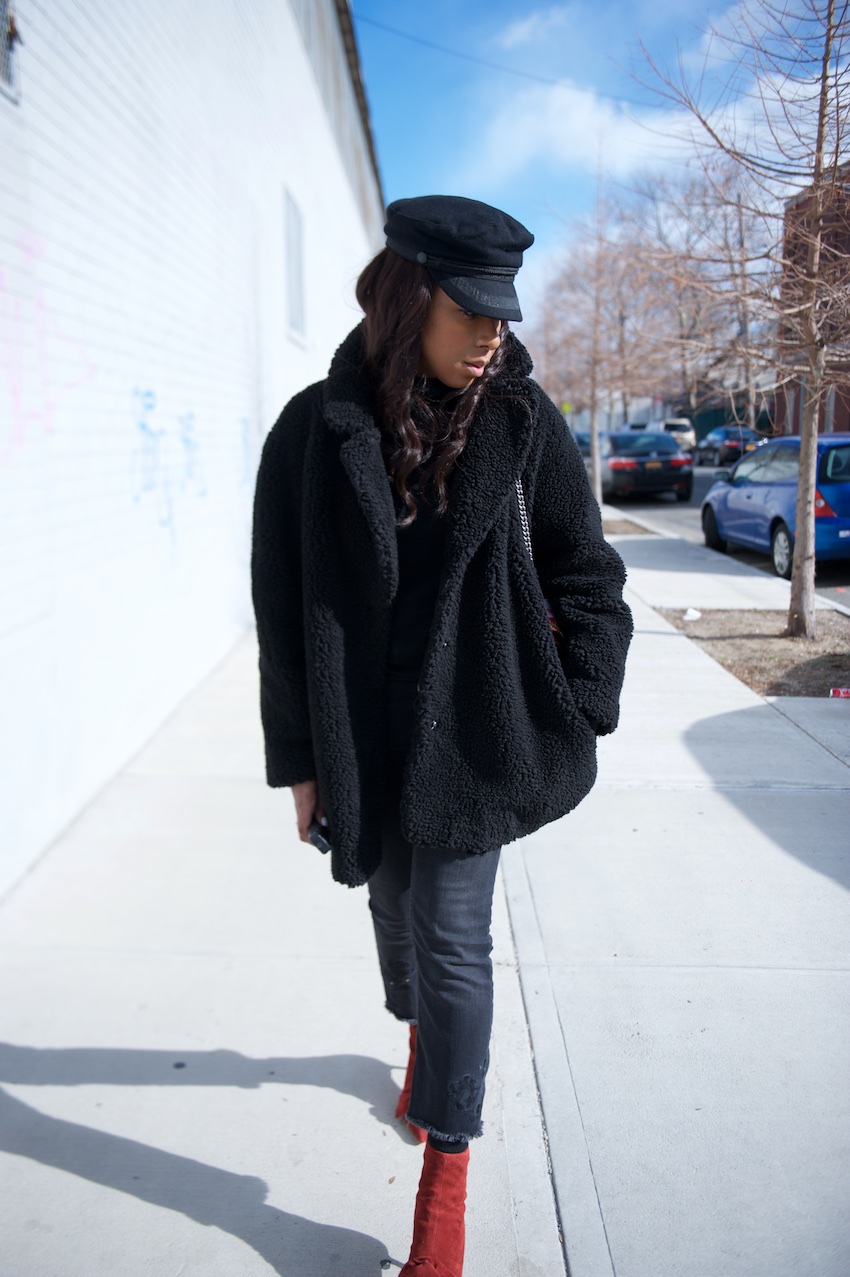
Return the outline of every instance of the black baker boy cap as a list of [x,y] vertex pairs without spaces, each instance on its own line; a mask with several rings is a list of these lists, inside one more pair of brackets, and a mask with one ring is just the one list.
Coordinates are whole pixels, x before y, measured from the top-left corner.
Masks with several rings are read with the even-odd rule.
[[405,259],[423,264],[431,276],[457,304],[472,312],[492,318],[519,321],[522,317],[513,281],[522,263],[522,253],[533,243],[534,237],[520,222],[502,211],[482,202],[458,196],[432,195],[395,201],[388,206],[385,228],[387,246]]

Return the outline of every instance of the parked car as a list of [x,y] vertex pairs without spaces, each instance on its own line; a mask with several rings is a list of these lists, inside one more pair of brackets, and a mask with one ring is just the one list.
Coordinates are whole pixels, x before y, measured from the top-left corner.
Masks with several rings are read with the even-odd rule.
[[[693,467],[690,455],[682,450],[674,438],[667,434],[645,430],[637,432],[627,431],[601,434],[600,439],[601,482],[603,499],[636,494],[674,492],[679,501],[688,501],[692,495],[693,481]],[[589,457],[585,462],[589,469]]]
[[646,428],[650,431],[664,432],[673,436],[685,451],[693,450],[696,445],[696,434],[691,420],[685,416],[677,418],[666,418],[650,422]]
[[696,444],[695,457],[698,463],[719,466],[737,461],[744,455],[755,450],[764,439],[754,430],[737,426],[725,426],[713,429]]
[[[744,457],[729,471],[719,472],[703,503],[701,514],[705,545],[722,552],[730,542],[769,554],[776,574],[790,579],[793,562],[800,453],[800,437],[786,437],[769,441]],[[817,445],[818,456],[815,500],[815,555],[820,560],[850,558],[850,432],[820,435]]]
[[590,435],[589,431],[580,430],[571,432],[582,456],[586,458],[590,456]]

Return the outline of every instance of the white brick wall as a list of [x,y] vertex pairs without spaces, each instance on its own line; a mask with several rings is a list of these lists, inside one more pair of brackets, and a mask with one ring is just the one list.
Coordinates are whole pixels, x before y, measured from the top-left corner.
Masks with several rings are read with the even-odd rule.
[[[114,0],[108,5],[81,5],[72,0],[20,0],[15,9],[24,45],[17,51],[18,102],[0,95],[0,887],[13,881],[193,686],[220,660],[250,621],[248,578],[250,509],[258,447],[283,403],[296,389],[324,374],[331,351],[357,319],[352,282],[377,245],[381,207],[376,184],[368,226],[341,156],[298,25],[284,0]],[[299,205],[304,227],[305,334],[288,333],[284,189]],[[348,83],[348,130],[363,141]]]

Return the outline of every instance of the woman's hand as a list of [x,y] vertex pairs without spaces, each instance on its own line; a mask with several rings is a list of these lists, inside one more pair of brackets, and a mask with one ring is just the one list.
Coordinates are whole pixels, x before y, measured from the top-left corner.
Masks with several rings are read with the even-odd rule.
[[298,783],[291,787],[295,804],[297,823],[300,839],[305,842],[309,841],[308,833],[309,827],[313,820],[321,822],[324,818],[324,811],[318,793],[317,781],[312,780]]

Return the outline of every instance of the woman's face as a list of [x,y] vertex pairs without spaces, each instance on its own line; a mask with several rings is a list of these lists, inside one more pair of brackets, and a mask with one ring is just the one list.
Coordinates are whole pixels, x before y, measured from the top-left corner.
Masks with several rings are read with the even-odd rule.
[[421,334],[419,373],[437,379],[450,388],[465,389],[481,375],[500,344],[502,321],[477,315],[465,310],[435,284],[432,298]]

